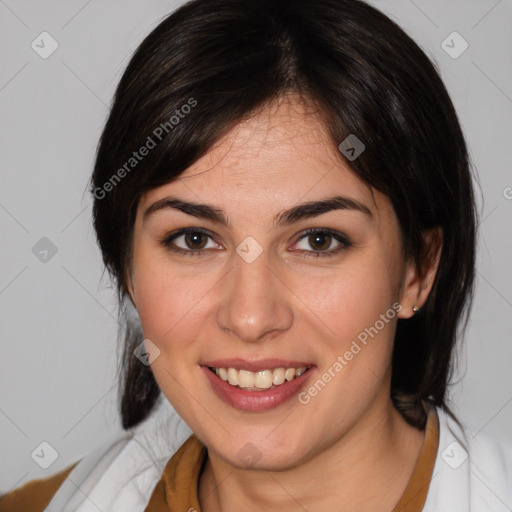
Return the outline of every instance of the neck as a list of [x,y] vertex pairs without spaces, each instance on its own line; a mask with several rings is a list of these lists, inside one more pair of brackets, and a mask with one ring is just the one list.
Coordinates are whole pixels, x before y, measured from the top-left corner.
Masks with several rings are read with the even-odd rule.
[[414,469],[423,445],[425,432],[410,426],[393,406],[390,400],[381,401],[381,405],[371,405],[362,418],[340,439],[299,466],[280,472],[240,469],[232,466],[213,453],[209,453],[209,457],[199,482],[199,498],[202,512],[267,511],[296,511],[313,510],[320,512],[336,510],[346,512],[353,511],[362,512],[380,510],[392,510],[404,492]]

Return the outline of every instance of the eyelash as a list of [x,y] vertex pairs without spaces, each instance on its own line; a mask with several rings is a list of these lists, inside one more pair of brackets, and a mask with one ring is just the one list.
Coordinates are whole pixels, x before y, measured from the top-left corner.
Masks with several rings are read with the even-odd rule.
[[[327,235],[333,238],[341,244],[337,249],[328,251],[304,251],[309,254],[305,258],[322,258],[331,257],[349,248],[352,244],[347,237],[340,232],[324,228],[311,228],[301,233],[300,237],[294,245],[311,235],[316,234],[322,234]],[[186,256],[201,256],[205,254],[207,250],[182,249],[171,242],[181,236],[189,234],[200,233],[212,238],[208,231],[198,228],[185,228],[171,234],[168,234],[159,241],[160,245],[176,253]]]

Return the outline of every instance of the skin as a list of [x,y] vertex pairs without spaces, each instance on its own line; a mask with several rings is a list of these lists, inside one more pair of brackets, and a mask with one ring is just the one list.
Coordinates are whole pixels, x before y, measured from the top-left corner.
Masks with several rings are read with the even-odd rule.
[[[403,258],[398,221],[387,197],[363,183],[348,167],[317,116],[296,98],[288,96],[236,125],[206,154],[180,175],[179,179],[146,193],[139,203],[134,229],[133,259],[129,285],[130,294],[140,316],[145,338],[149,338],[161,351],[151,367],[162,392],[208,450],[208,460],[199,482],[199,498],[202,511],[333,511],[391,511],[406,487],[421,451],[425,433],[407,424],[390,402],[391,356],[397,319],[412,316],[412,306],[423,306],[435,277],[437,261],[421,276],[413,264]],[[362,330],[373,325],[397,301],[403,309],[305,406],[295,398],[262,413],[236,410],[217,397],[198,365],[208,359],[235,357],[246,359],[280,358],[314,362],[316,375],[310,378],[311,384],[344,353]],[[371,217],[355,210],[335,210],[275,229],[271,223],[275,214],[303,202],[323,199],[338,194],[358,200],[371,211]],[[213,205],[223,210],[232,225],[231,229],[209,220],[196,218],[174,209],[160,209],[144,219],[143,214],[150,205],[167,196]],[[203,255],[182,256],[159,243],[166,235],[187,227],[207,229],[212,236],[187,243],[183,236],[173,242],[185,250],[205,250]],[[324,246],[330,252],[341,246],[334,238],[318,241],[301,233],[308,228],[334,229],[346,235],[352,244],[330,257],[307,258]],[[263,248],[262,254],[249,264],[236,253],[237,246],[249,235]],[[257,447],[259,458],[250,468],[236,455],[248,441]]]

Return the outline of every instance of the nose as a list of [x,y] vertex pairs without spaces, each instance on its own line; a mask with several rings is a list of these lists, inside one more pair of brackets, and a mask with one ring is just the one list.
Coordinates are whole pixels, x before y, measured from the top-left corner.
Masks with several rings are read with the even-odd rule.
[[292,326],[294,318],[292,306],[290,299],[293,295],[276,271],[271,268],[265,250],[256,260],[249,263],[235,253],[233,259],[234,268],[226,276],[217,313],[217,323],[222,330],[231,334],[248,343],[260,342],[287,330]]

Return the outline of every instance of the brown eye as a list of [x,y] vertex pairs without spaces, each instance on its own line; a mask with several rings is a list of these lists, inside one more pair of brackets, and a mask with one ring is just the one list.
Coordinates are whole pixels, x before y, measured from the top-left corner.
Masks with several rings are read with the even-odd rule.
[[305,258],[313,258],[334,256],[344,250],[348,249],[352,245],[347,236],[339,232],[327,229],[312,228],[303,233],[301,237],[294,247],[305,253]]
[[184,241],[188,248],[193,249],[203,249],[207,242],[208,236],[203,233],[199,232],[190,232],[184,235]]
[[318,250],[322,251],[327,249],[331,246],[332,236],[328,234],[316,233],[309,235],[308,240],[312,248]]
[[183,255],[192,256],[203,255],[206,251],[206,249],[214,249],[218,247],[209,233],[197,228],[193,229],[187,228],[166,236],[160,240],[160,244],[164,247],[172,251]]

